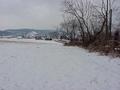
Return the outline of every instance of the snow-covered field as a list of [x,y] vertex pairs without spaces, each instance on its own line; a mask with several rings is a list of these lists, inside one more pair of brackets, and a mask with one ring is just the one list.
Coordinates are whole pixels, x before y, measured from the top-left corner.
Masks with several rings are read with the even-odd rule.
[[[86,51],[82,49],[75,47],[66,47],[59,43],[52,41],[44,41],[24,40],[7,40],[6,38],[6,41],[2,39],[2,42],[0,39],[0,90],[120,90],[120,60],[119,58],[115,58],[115,59],[104,56],[100,56],[94,53],[89,53]],[[24,43],[26,42],[31,42],[29,43]],[[18,43],[15,42],[20,42]]]

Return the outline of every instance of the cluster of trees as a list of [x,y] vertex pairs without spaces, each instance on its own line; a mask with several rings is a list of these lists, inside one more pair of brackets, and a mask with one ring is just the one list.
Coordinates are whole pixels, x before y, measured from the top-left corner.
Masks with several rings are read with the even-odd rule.
[[90,0],[64,0],[63,4],[63,8],[64,16],[63,14],[64,20],[61,24],[61,26],[63,29],[67,34],[67,38],[70,39],[71,42],[77,42],[81,44],[83,46],[87,47],[92,44],[99,44],[108,45],[110,41],[114,40],[113,39],[112,26],[113,15],[115,11],[116,13],[118,9],[119,10],[117,7],[113,7],[115,2],[115,0],[111,1],[112,0],[101,0],[99,1],[99,5],[95,4],[96,3]]

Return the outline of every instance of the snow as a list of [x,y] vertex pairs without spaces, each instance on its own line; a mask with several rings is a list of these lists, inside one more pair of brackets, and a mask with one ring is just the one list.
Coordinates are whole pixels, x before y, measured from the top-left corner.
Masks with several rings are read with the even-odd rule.
[[34,38],[38,33],[34,31],[32,31],[25,36],[28,38]]
[[[0,38],[0,42],[5,42],[5,43],[30,43],[33,44],[34,42],[35,44],[39,44],[40,43],[41,44],[41,43],[46,43],[47,44],[53,43],[56,44],[57,43],[58,44],[57,42],[54,42],[54,41],[49,41],[49,40],[48,41],[45,41],[45,40],[35,40],[35,39],[19,39],[19,38],[10,38],[9,40],[8,38]],[[60,43],[59,44],[60,44]]]
[[7,39],[0,39],[0,90],[120,90],[120,59],[118,58],[112,58],[105,56],[101,56],[95,53],[90,53],[87,51],[83,49],[76,47],[67,47],[62,45],[62,44],[52,41],[45,41],[39,40],[41,41],[31,40],[27,40]]

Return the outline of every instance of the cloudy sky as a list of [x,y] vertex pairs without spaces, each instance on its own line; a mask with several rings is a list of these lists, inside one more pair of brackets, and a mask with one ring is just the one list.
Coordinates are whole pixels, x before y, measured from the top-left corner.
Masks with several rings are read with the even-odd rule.
[[54,29],[62,20],[62,12],[60,11],[61,7],[61,4],[62,0],[0,0],[0,29],[17,28],[27,28],[44,29]]
[[[62,14],[61,10],[62,6],[62,1],[64,0],[0,0],[0,30],[6,29],[19,28],[27,28],[44,29],[55,29],[59,24],[62,20]],[[99,4],[100,0],[89,0],[92,1],[97,1]],[[117,0],[118,5],[120,5],[120,0]]]

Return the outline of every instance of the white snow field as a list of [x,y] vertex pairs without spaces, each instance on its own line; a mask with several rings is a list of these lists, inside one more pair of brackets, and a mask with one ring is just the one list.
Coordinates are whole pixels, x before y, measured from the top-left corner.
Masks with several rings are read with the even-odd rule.
[[[2,40],[2,42],[0,39],[0,90],[120,90],[120,59],[118,58],[113,58],[115,59],[105,56],[101,56],[94,53],[89,53],[85,50],[77,47],[67,47],[62,45],[62,44],[52,41],[45,41],[25,40],[19,40],[21,41],[15,40],[7,40],[6,38],[6,41]],[[29,43],[24,43],[26,42],[31,42]],[[18,43],[15,42],[20,42]]]

